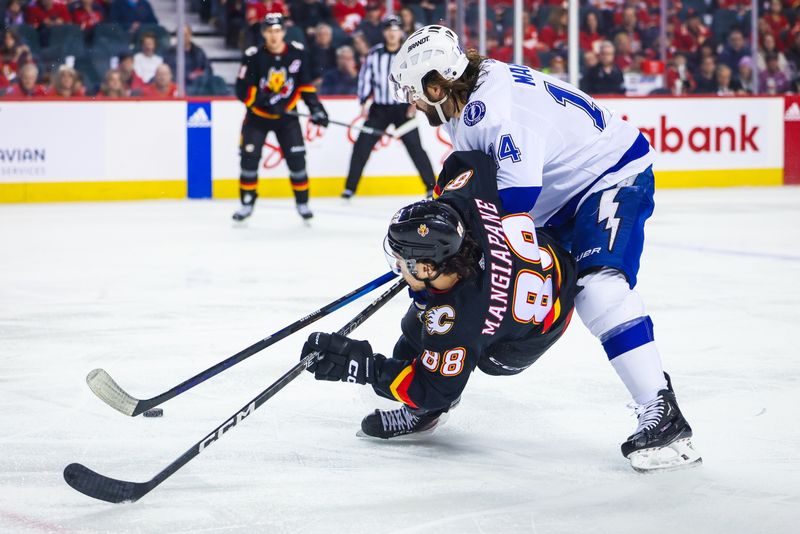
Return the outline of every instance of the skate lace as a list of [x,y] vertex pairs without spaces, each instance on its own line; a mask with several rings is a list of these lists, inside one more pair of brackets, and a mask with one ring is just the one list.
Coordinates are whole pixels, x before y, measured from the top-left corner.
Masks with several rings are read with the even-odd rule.
[[381,421],[385,431],[405,430],[409,430],[413,429],[419,419],[404,406],[398,409],[392,410],[380,411]]
[[655,399],[647,403],[639,405],[637,404],[629,404],[628,406],[633,408],[638,420],[638,425],[634,434],[650,430],[657,426],[664,414],[664,399],[660,396]]

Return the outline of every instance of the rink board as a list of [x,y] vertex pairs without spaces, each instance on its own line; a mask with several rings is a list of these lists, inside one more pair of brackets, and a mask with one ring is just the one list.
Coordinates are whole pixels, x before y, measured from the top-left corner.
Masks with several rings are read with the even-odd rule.
[[[85,200],[125,200],[159,198],[234,198],[238,196],[239,134],[244,114],[242,104],[233,99],[203,100],[102,102],[86,100],[40,102],[8,101],[0,102],[0,202],[27,202]],[[658,187],[720,187],[750,185],[780,185],[784,183],[784,97],[757,97],[749,98],[602,98],[602,103],[638,127],[658,151],[655,169]],[[301,119],[307,150],[307,162],[312,196],[336,196],[341,192],[359,125],[363,124],[358,103],[354,98],[329,98],[324,100],[330,116],[351,126],[319,128]],[[359,195],[419,194],[425,190],[401,142],[385,137],[375,147],[358,190]],[[292,194],[283,157],[272,134],[265,143],[260,166],[259,194],[263,197],[288,197]],[[436,171],[453,148],[442,128],[431,129],[420,114],[420,136]]]

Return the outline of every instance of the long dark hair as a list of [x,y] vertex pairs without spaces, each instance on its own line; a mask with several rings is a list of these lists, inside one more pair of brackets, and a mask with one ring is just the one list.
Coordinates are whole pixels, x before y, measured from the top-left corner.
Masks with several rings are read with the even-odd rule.
[[478,270],[478,264],[483,253],[478,243],[467,233],[457,254],[444,261],[437,269],[441,274],[457,274],[463,280],[469,279],[477,274]]
[[481,55],[474,49],[469,49],[466,53],[468,64],[464,72],[458,79],[451,81],[445,79],[436,71],[429,72],[423,79],[423,88],[429,84],[434,84],[444,89],[447,95],[453,98],[458,106],[458,103],[467,102],[471,93],[479,87],[479,79],[483,71],[482,64],[487,58]]

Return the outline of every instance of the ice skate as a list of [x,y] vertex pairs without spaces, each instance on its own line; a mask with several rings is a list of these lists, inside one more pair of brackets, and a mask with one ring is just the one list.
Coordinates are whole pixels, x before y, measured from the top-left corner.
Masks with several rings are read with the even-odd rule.
[[232,217],[234,221],[240,222],[248,218],[252,215],[254,208],[254,204],[242,204],[240,208],[234,213]]
[[679,408],[668,376],[667,375],[668,388],[660,391],[655,399],[643,405],[633,405],[639,422],[637,428],[621,447],[622,454],[630,460],[632,468],[639,472],[651,472],[672,470],[699,465],[702,461],[701,457],[693,448],[691,443],[692,431],[690,426],[683,416]]
[[341,194],[341,198],[347,201],[349,201],[354,195],[354,191],[353,191],[349,189],[344,189]]
[[313,214],[309,208],[307,203],[296,203],[296,209],[299,215],[306,221],[313,218]]
[[414,438],[431,434],[437,427],[444,423],[447,417],[446,413],[441,410],[428,413],[418,413],[404,405],[397,409],[389,410],[376,410],[363,419],[361,425],[361,430],[357,432],[357,436],[383,439]]

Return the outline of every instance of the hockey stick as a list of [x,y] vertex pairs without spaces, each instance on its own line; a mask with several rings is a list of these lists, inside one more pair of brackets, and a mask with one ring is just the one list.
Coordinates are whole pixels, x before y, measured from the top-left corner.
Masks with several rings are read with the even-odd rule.
[[[143,482],[130,482],[104,476],[78,463],[72,463],[65,468],[63,475],[68,485],[87,496],[112,503],[135,502],[148,493],[181,468],[224,434],[239,423],[302,373],[319,354],[315,352],[308,355],[231,417],[198,442],[149,481]],[[347,335],[368,318],[405,287],[406,283],[402,279],[398,281],[340,330],[340,334]]]
[[395,273],[389,272],[306,316],[205,370],[163,393],[149,399],[139,399],[130,395],[121,388],[104,369],[95,369],[88,374],[86,380],[89,387],[100,399],[113,408],[128,416],[136,416],[149,409],[159,405],[203,382],[305,327],[341,308],[351,302],[396,278]]
[[[414,116],[395,129],[392,133],[367,126],[362,125],[360,126],[338,121],[332,119],[328,119],[328,123],[358,130],[371,135],[380,136],[388,136],[396,139],[400,138],[412,130],[418,127],[418,124]],[[310,115],[305,113],[294,111],[289,111],[285,114],[301,117],[310,117]]]

